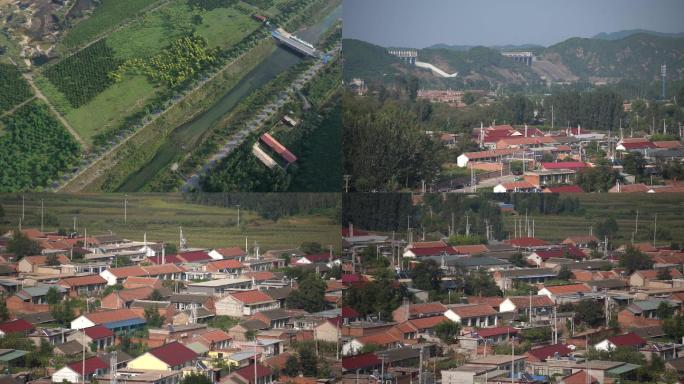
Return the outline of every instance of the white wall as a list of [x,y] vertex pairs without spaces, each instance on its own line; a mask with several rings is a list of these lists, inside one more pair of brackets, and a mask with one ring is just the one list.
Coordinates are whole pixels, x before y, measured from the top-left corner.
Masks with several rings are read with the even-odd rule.
[[62,383],[64,379],[72,383],[76,383],[81,382],[81,376],[77,373],[69,368],[65,366],[57,371],[52,375],[52,383]]
[[500,312],[512,312],[517,311],[517,308],[511,300],[507,298],[500,304],[499,309]]
[[85,328],[91,327],[95,325],[97,325],[91,321],[84,316],[80,316],[72,321],[71,322],[71,329],[79,330]]
[[110,272],[109,270],[105,270],[99,274],[103,279],[107,280],[107,285],[112,286],[116,284],[117,283],[117,279],[115,275]]
[[462,168],[467,166],[469,160],[467,156],[464,154],[462,154],[457,157],[457,165]]

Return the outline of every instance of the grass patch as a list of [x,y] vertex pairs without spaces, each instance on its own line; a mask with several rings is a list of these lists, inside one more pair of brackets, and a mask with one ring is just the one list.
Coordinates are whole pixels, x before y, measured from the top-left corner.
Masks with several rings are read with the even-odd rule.
[[92,138],[97,134],[121,125],[127,116],[143,108],[147,101],[154,96],[156,88],[145,76],[141,75],[123,77],[122,81],[114,84],[99,94],[88,103],[77,109],[72,109],[66,113],[65,117],[82,138],[92,144]]
[[100,5],[96,7],[91,16],[77,23],[74,27],[70,29],[62,40],[62,45],[68,48],[72,48],[84,44],[93,40],[98,36],[114,28],[126,20],[135,16],[145,8],[159,1],[160,0],[102,0]]
[[[596,223],[610,217],[616,218],[619,228],[618,236],[614,240],[618,243],[625,243],[630,242],[635,226],[636,211],[639,210],[639,229],[635,241],[653,241],[653,221],[656,212],[658,216],[657,227],[666,230],[675,241],[680,241],[684,236],[684,221],[680,215],[684,208],[684,197],[680,194],[588,194],[573,194],[573,197],[579,197],[584,214],[575,216],[569,215],[535,215],[530,217],[535,219],[535,237],[553,241],[562,240],[571,235],[589,235],[592,224],[596,232]],[[506,215],[504,218],[505,230],[513,234],[514,216]],[[669,240],[658,238],[658,244],[669,244]]]
[[233,8],[216,8],[202,15],[202,23],[196,27],[196,32],[207,40],[209,47],[218,47],[222,49],[229,47],[237,43],[243,38],[258,28],[260,24],[248,16]]
[[[163,240],[177,245],[179,226],[183,227],[183,233],[190,247],[211,247],[244,246],[246,236],[251,247],[257,241],[263,251],[270,249],[282,249],[298,247],[303,241],[314,241],[323,244],[333,244],[336,249],[340,249],[339,225],[333,219],[333,211],[307,215],[300,215],[283,218],[276,222],[264,219],[253,212],[244,209],[240,211],[241,228],[236,227],[237,209],[187,203],[180,194],[128,194],[127,223],[124,223],[123,208],[124,194],[32,194],[26,195],[24,227],[40,227],[40,200],[44,199],[45,215],[49,220],[45,230],[55,230],[61,227],[71,228],[75,216],[78,230],[87,229],[90,235],[113,232],[129,239],[141,240],[144,232],[150,240]],[[6,220],[16,222],[21,214],[22,200],[20,195],[0,195],[0,204],[4,207]]]

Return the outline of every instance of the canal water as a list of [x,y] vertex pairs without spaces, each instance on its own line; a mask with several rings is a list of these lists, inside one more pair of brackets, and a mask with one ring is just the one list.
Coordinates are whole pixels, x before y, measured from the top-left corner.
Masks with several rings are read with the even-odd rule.
[[[177,127],[170,133],[153,158],[139,170],[132,174],[116,189],[120,192],[132,192],[141,190],[146,184],[162,170],[171,164],[190,149],[198,145],[201,137],[213,124],[224,116],[230,113],[241,100],[276,77],[281,73],[299,62],[301,58],[289,50],[278,46],[270,55],[253,69],[232,88],[227,91],[215,104],[188,122]],[[316,43],[322,34],[332,26],[341,16],[341,6],[337,6],[331,13],[314,25],[302,30],[296,31],[296,35],[309,42]]]

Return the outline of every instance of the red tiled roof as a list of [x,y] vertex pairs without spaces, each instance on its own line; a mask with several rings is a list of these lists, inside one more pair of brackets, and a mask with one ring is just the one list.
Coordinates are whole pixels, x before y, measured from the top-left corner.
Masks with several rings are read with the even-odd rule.
[[155,277],[143,277],[131,276],[126,279],[122,285],[126,288],[135,288],[147,286],[154,287],[159,285],[159,279]]
[[227,259],[225,260],[220,260],[209,262],[206,266],[207,270],[216,271],[224,269],[238,269],[242,268],[242,263],[235,259]]
[[503,241],[506,243],[513,246],[520,247],[532,247],[548,245],[549,243],[543,240],[531,237],[521,237],[519,238],[510,239]]
[[511,327],[495,327],[493,328],[486,328],[478,329],[476,332],[480,337],[485,338],[506,334],[514,335],[518,333],[518,329]]
[[474,255],[484,253],[488,251],[488,248],[483,244],[477,244],[473,245],[460,245],[451,247],[458,253],[461,254],[467,254]]
[[66,284],[71,287],[75,287],[87,285],[95,285],[106,284],[106,280],[99,275],[86,275],[88,276],[83,276],[67,278],[62,279],[60,283]]
[[154,290],[155,289],[151,287],[144,286],[140,287],[120,290],[118,291],[112,292],[112,295],[118,295],[120,299],[126,302],[137,300],[141,300],[145,299],[151,295]]
[[409,244],[408,248],[411,249],[424,248],[445,247],[447,244],[442,241],[426,241],[422,242],[414,242],[410,244]]
[[147,274],[148,275],[153,276],[176,273],[185,272],[186,270],[182,267],[167,262],[166,264],[158,265],[151,265],[142,267]]
[[474,305],[452,306],[451,311],[455,313],[462,318],[467,318],[479,316],[485,316],[496,315],[497,311],[489,305],[483,305],[478,304]]
[[414,248],[409,251],[418,257],[423,256],[430,256],[446,254],[451,255],[455,255],[459,254],[453,247],[449,246],[442,246],[440,247]]
[[[27,261],[29,264],[34,265],[40,265],[38,266],[46,265],[48,256],[41,255],[38,255],[34,256],[27,256],[22,259],[23,260]],[[57,260],[58,260],[60,264],[64,264],[69,263],[70,260],[65,256],[63,255],[57,255]]]
[[621,346],[634,346],[643,345],[647,343],[643,338],[632,332],[626,334],[609,337],[608,340],[609,341],[616,346],[620,347]]
[[311,254],[303,256],[305,258],[311,262],[313,263],[320,262],[326,262],[330,260],[330,254],[328,253],[319,253],[317,254]]
[[554,169],[581,169],[589,166],[584,162],[574,161],[572,162],[545,162],[541,164],[541,168],[549,170]]
[[494,150],[472,152],[463,153],[470,161],[479,159],[496,157],[509,155],[517,152],[517,150],[511,149],[496,149]]
[[[656,279],[659,271],[654,269],[650,270],[639,270],[635,272],[634,273],[639,275],[644,278],[649,279]],[[683,276],[682,275],[680,271],[675,268],[669,268],[668,270],[669,272],[671,277],[676,278]]]
[[215,251],[219,253],[225,258],[232,258],[246,255],[246,252],[239,247],[228,247],[224,248],[219,248],[215,250]]
[[505,299],[504,297],[494,296],[468,296],[467,299],[468,304],[481,304],[488,305],[492,307],[498,307]]
[[581,259],[587,256],[578,248],[574,246],[561,247],[544,250],[537,250],[533,253],[537,254],[544,262],[550,258],[564,258]]
[[346,306],[344,306],[343,308],[342,306],[341,314],[342,318],[355,318],[360,316],[360,315],[357,311],[350,307]]
[[583,293],[587,293],[591,291],[589,287],[584,284],[571,284],[567,285],[549,286],[544,287],[550,292],[555,295],[569,294],[581,292]]
[[272,272],[268,271],[258,271],[254,272],[247,272],[243,273],[243,277],[252,278],[257,282],[273,279],[275,276]]
[[284,146],[269,134],[265,132],[261,137],[261,141],[277,153],[285,160],[289,163],[295,162],[298,158],[293,154]]
[[[96,356],[85,359],[85,362],[80,360],[67,365],[69,368],[80,375],[91,375],[98,370],[103,370],[108,368],[108,364],[97,356]],[[82,369],[85,365],[85,371]]]
[[545,360],[550,357],[553,357],[557,352],[561,357],[569,355],[573,351],[565,344],[555,344],[538,348],[534,348],[529,351],[528,350],[528,354],[533,356],[540,360]]
[[342,358],[342,365],[345,370],[352,370],[370,367],[377,366],[381,365],[381,360],[373,353],[367,353],[354,356]]
[[272,298],[261,291],[257,290],[252,290],[250,291],[236,292],[229,294],[234,298],[239,301],[245,304],[254,304],[266,302],[270,302],[274,301]]
[[584,192],[580,186],[576,185],[563,185],[561,186],[553,186],[547,187],[547,190],[552,193],[582,193]]
[[[178,258],[176,254],[172,254],[168,255],[165,255],[164,260],[165,260],[165,264],[178,264],[183,262],[182,260]],[[157,256],[147,257],[148,261],[154,264],[162,264],[162,256],[160,255],[155,255]]]
[[[600,383],[595,377],[590,375],[584,370],[580,370],[575,373],[564,377],[561,379],[564,384],[585,384],[590,383],[588,384]],[[587,381],[587,375],[589,379]]]
[[357,340],[364,344],[375,344],[381,346],[383,346],[399,342],[401,340],[396,336],[389,333],[380,333],[378,334],[374,334],[366,336],[360,337]]
[[654,141],[653,143],[656,147],[660,148],[673,149],[680,148],[684,146],[681,141],[677,140],[671,140],[667,141]]
[[532,295],[530,300],[530,296],[516,296],[506,297],[518,308],[529,308],[531,302],[533,308],[542,307],[550,307],[554,305],[553,301],[549,297],[545,295]]
[[133,311],[129,309],[116,309],[114,310],[101,311],[95,312],[87,313],[83,315],[91,321],[96,324],[104,324],[119,321],[132,319],[137,318],[143,318]]
[[130,266],[111,268],[108,269],[110,273],[112,273],[115,277],[120,278],[126,278],[132,276],[142,276],[146,275],[145,271],[140,266],[134,265],[136,266]]
[[355,283],[359,282],[366,281],[361,274],[343,274],[341,278],[342,283],[346,284]]
[[[255,377],[255,369],[254,365],[249,365],[234,371],[234,374],[238,375],[248,381],[253,381]],[[272,369],[261,364],[257,363],[256,368],[257,373],[256,374],[257,378],[265,377],[274,374]]]
[[410,323],[418,329],[428,329],[432,328],[441,323],[447,321],[452,321],[442,315],[440,316],[435,316],[413,319],[409,320]]
[[233,339],[230,335],[224,331],[220,329],[210,329],[200,334],[199,336],[205,339],[210,342],[214,342],[214,343]]
[[113,336],[113,332],[109,329],[105,327],[100,325],[89,327],[83,330],[87,336],[94,340],[100,339]]
[[608,192],[613,193],[644,193],[650,191],[652,188],[642,183],[638,183],[636,184],[628,184],[616,185],[610,188]]
[[206,251],[191,251],[189,252],[183,252],[175,255],[180,259],[186,262],[197,262],[208,261],[213,260]]
[[632,143],[626,142],[621,143],[621,144],[626,150],[633,149],[654,148],[657,148],[655,144],[651,142],[647,141],[643,141],[641,142],[636,142]]
[[151,354],[171,367],[182,365],[192,360],[197,358],[197,354],[189,348],[175,341],[150,350],[149,353]]
[[[435,313],[443,313],[447,310],[446,306],[438,302],[431,302],[433,303],[413,304],[409,305],[409,313],[412,315],[426,314]],[[401,306],[399,309],[401,310]]]
[[19,333],[28,332],[34,329],[34,326],[29,322],[23,319],[15,319],[17,320],[8,321],[0,324],[0,331],[6,334],[13,333]]

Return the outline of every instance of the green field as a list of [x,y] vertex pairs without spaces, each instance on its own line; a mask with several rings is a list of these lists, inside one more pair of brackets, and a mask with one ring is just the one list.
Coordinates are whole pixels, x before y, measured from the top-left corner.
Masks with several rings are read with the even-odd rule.
[[[72,228],[75,216],[78,231],[87,228],[88,234],[99,234],[113,232],[129,239],[141,241],[146,231],[148,240],[171,242],[178,245],[179,225],[183,227],[183,233],[190,247],[212,247],[243,246],[247,235],[251,247],[256,240],[263,250],[297,247],[304,241],[314,241],[324,244],[333,244],[336,250],[340,249],[339,225],[332,218],[334,210],[330,209],[328,213],[287,217],[274,222],[242,209],[240,213],[241,224],[247,223],[243,229],[236,228],[237,210],[233,209],[187,203],[180,194],[128,194],[127,223],[124,223],[123,194],[28,194],[25,198],[25,212],[24,227],[40,228],[40,200],[44,199],[46,231],[61,228]],[[17,225],[21,212],[22,198],[20,194],[0,195],[0,204],[4,208],[6,225]]]
[[126,20],[134,16],[147,7],[159,1],[160,0],[102,0],[101,4],[95,8],[91,16],[79,22],[66,34],[61,43],[65,47],[70,48],[85,44],[91,41],[103,33],[107,32]]
[[[567,215],[555,215],[531,216],[535,221],[535,237],[547,240],[562,240],[571,235],[588,235],[592,224],[596,230],[596,223],[610,217],[615,218],[619,226],[619,234],[616,242],[621,243],[629,242],[635,227],[636,210],[639,210],[639,227],[636,241],[652,241],[654,216],[657,212],[657,227],[669,231],[674,242],[684,242],[684,218],[682,214],[684,210],[684,194],[572,194],[579,198],[586,213],[577,216]],[[514,227],[512,215],[504,216],[506,230],[513,234]],[[665,240],[658,240],[662,244],[670,244]]]
[[64,117],[77,129],[81,137],[88,142],[92,142],[93,135],[119,126],[131,112],[141,109],[150,98],[154,96],[156,87],[143,75],[125,77],[122,81],[114,84],[98,95],[87,104],[80,108],[70,110]]
[[[206,39],[210,47],[229,48],[259,27],[259,23],[247,15],[234,8],[216,8],[209,11],[188,7],[186,0],[170,0],[153,12],[144,15],[122,28],[113,32],[98,44],[104,44],[113,51],[113,57],[120,62],[131,59],[148,58],[158,54],[176,39],[194,30],[198,34]],[[74,108],[73,97],[68,98],[52,83],[38,80],[38,84],[46,95],[57,107],[72,126],[87,143],[92,143],[93,137],[99,133],[119,127],[127,117],[141,110],[164,86],[154,84],[144,76],[133,74],[125,74],[122,80],[107,87],[86,98],[81,98],[82,103]],[[111,2],[105,1],[90,18],[78,24],[65,38],[65,45],[72,44],[76,32],[79,41],[94,34],[90,30],[90,20],[113,13],[121,20],[136,15],[132,5],[124,4],[129,9],[125,12],[111,9]],[[72,83],[77,84],[79,73],[66,73],[68,78],[73,78]],[[59,81],[66,76],[62,76],[52,81]],[[78,93],[78,88],[71,88]]]

